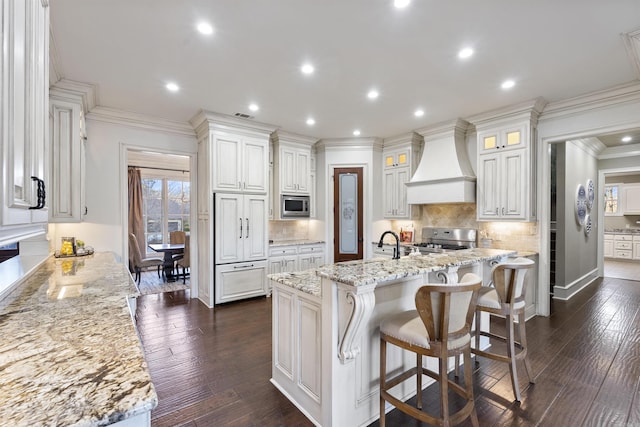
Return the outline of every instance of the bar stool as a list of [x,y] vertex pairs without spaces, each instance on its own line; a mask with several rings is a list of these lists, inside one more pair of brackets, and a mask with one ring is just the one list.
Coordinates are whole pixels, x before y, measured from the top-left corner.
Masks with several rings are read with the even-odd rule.
[[[474,426],[479,426],[474,404],[471,365],[471,338],[470,331],[478,292],[481,287],[481,278],[474,274],[468,272],[458,284],[427,284],[420,287],[415,296],[416,310],[402,312],[383,320],[380,327],[380,426],[385,427],[385,402],[388,402],[403,412],[425,423],[448,426],[457,424],[470,417]],[[403,349],[416,353],[416,366],[390,379],[386,379],[386,358],[387,342]],[[440,383],[440,417],[422,410],[422,375],[427,375]],[[414,376],[416,377],[417,393],[416,408],[391,395],[389,390]],[[448,379],[448,357],[461,354],[464,358],[464,387]],[[449,388],[467,401],[463,407],[453,414],[449,414]],[[438,373],[423,367],[423,356],[431,356],[439,359],[439,368]]]
[[[527,272],[536,264],[532,260],[520,257],[495,265],[492,270],[493,285],[489,287],[484,287],[480,290],[476,306],[475,348],[471,351],[477,355],[508,363],[515,399],[520,403],[521,399],[516,362],[522,358],[529,383],[533,383],[530,364],[527,355],[526,331],[525,326],[525,297],[526,287],[524,282]],[[502,336],[486,331],[481,331],[481,312],[483,312],[504,316],[506,323],[506,336]],[[506,355],[480,350],[480,336],[485,336],[505,342],[507,346]],[[520,342],[515,340],[515,321],[517,317]]]

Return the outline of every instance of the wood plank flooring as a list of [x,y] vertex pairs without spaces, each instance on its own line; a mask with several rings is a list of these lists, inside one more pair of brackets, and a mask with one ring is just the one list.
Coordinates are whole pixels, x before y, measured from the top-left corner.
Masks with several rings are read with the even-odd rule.
[[[480,426],[640,426],[640,282],[613,278],[600,278],[568,302],[552,301],[551,317],[536,317],[527,322],[530,358],[536,379],[534,386],[527,383],[523,366],[519,366],[523,401],[519,405],[514,403],[507,365],[481,358],[474,374],[476,405]],[[262,298],[219,306],[213,311],[197,300],[190,300],[188,290],[140,297],[138,305],[137,322],[153,381],[159,397],[159,405],[152,413],[152,426],[311,426],[310,422],[269,382],[271,369],[271,298]],[[387,415],[387,426],[424,426],[396,410]],[[437,407],[438,390],[431,386],[423,395],[424,407]],[[499,330],[501,326],[495,318],[491,325]]]

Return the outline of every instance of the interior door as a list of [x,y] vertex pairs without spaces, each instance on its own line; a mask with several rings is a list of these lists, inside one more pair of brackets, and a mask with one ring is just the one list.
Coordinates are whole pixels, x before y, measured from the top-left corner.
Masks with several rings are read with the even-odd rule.
[[363,259],[363,168],[334,168],[334,262]]

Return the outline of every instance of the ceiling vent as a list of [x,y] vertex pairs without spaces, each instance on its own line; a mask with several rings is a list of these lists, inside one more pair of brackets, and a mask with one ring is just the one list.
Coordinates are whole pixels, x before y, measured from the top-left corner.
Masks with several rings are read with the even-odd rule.
[[234,114],[237,118],[238,117],[246,119],[252,119],[255,117],[248,114],[238,112]]

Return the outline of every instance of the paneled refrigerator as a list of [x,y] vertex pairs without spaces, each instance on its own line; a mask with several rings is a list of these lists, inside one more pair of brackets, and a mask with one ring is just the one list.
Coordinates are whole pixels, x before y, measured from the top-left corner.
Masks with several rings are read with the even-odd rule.
[[268,289],[267,272],[268,237],[268,203],[266,195],[258,195],[231,193],[214,193],[214,228],[214,269],[215,285],[214,290],[215,304],[223,303],[267,294]]

